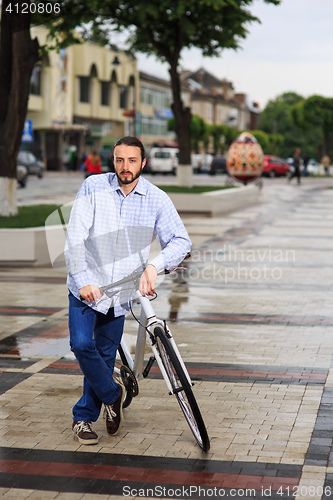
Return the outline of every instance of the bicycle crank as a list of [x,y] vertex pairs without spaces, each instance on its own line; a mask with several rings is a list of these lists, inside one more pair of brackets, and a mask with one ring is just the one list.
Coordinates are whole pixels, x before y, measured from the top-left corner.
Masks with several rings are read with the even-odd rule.
[[120,373],[122,380],[123,383],[128,394],[132,397],[133,397],[137,396],[139,392],[139,388],[138,383],[135,376],[129,367],[122,365],[120,369]]

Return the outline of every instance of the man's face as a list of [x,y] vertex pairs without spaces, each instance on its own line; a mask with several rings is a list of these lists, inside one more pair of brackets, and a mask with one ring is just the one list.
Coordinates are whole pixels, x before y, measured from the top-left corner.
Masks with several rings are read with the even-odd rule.
[[122,144],[117,146],[114,150],[114,161],[115,171],[120,184],[130,184],[136,180],[141,174],[143,168],[146,162],[145,158],[142,163],[141,155],[141,151],[139,147],[135,146],[130,146]]

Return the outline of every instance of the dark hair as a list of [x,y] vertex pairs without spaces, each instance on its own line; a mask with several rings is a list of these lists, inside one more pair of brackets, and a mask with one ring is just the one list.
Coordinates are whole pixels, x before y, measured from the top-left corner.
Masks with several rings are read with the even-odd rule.
[[135,137],[133,136],[125,136],[117,141],[114,146],[112,151],[114,152],[115,148],[120,145],[134,146],[139,148],[141,151],[142,162],[144,160],[146,156],[144,147],[141,141]]

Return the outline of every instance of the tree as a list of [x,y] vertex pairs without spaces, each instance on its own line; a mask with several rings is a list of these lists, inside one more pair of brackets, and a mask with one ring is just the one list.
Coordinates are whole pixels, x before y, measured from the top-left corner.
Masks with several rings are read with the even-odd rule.
[[280,95],[273,100],[270,100],[261,114],[260,121],[260,129],[269,134],[273,134],[266,153],[274,154],[284,157],[290,157],[293,153],[296,147],[300,147],[303,154],[307,153],[313,157],[319,140],[318,130],[307,131],[303,128],[295,124],[294,116],[295,110],[303,103],[304,99],[302,96],[294,92],[288,92]]
[[[125,0],[121,2],[117,0],[62,0],[59,15],[55,18],[49,15],[36,15],[32,22],[46,24],[51,34],[60,44],[67,45],[78,42],[72,31],[77,27],[92,21],[92,33],[94,37],[103,32],[106,24],[114,30],[129,32],[128,46],[132,50],[154,55],[168,64],[171,81],[173,98],[172,108],[175,118],[175,127],[180,149],[179,155],[180,165],[190,165],[191,140],[190,135],[191,111],[182,101],[180,75],[178,70],[182,49],[196,47],[200,49],[204,56],[218,56],[223,49],[237,49],[240,45],[241,40],[247,37],[249,23],[259,21],[247,8],[253,4],[255,0],[178,0],[174,2],[167,0]],[[22,12],[23,0],[16,0],[15,4],[7,0],[2,0],[0,65],[0,213],[8,215],[15,213],[15,164],[27,109],[31,72],[38,59],[38,42],[30,37],[30,15]],[[18,7],[15,12],[10,14],[7,9],[10,4]],[[263,0],[267,3],[278,5],[282,0]],[[179,182],[186,184],[191,175],[187,175]],[[43,1],[35,0],[35,4]]]
[[190,128],[191,144],[192,150],[199,154],[200,146],[201,142],[206,150],[207,144],[209,140],[210,130],[208,125],[200,116],[196,115],[192,115],[191,123]]
[[318,154],[318,159],[322,153],[333,154],[333,98],[327,98],[317,95],[313,95],[293,106],[291,112],[293,120],[296,126],[306,134],[312,137],[315,135],[317,143],[316,147]]
[[12,3],[8,0],[2,0],[0,46],[0,180],[0,214],[5,216],[17,214],[16,199],[16,159],[21,140],[28,103],[30,78],[34,66],[38,60],[39,45],[37,40],[32,40],[29,33],[30,19],[30,13],[22,13],[22,0],[15,2],[20,7],[16,10],[11,11]]
[[[182,49],[196,47],[202,51],[203,55],[211,57],[220,55],[222,49],[237,49],[240,45],[240,41],[248,35],[248,24],[260,20],[250,13],[248,7],[252,5],[254,0],[178,0],[174,2],[167,0],[125,0],[93,0],[82,2],[75,0],[64,0],[62,8],[62,19],[55,25],[54,29],[66,34],[76,25],[81,25],[85,22],[92,20],[92,34],[96,33],[101,26],[110,23],[114,30],[120,31],[129,30],[128,45],[130,50],[154,55],[159,59],[168,64],[171,81],[173,100],[172,108],[175,119],[175,129],[179,145],[179,165],[190,165],[191,143],[190,127],[191,123],[191,110],[183,102],[181,94],[181,84],[179,70],[179,65]],[[281,0],[263,0],[267,3],[278,5]],[[186,179],[180,179],[180,183],[186,183]],[[184,169],[180,168],[179,173]]]
[[237,137],[240,133],[240,130],[234,128],[224,124],[217,125],[211,125],[211,135],[213,138],[214,151],[216,155],[219,151],[222,152],[228,149],[231,144]]

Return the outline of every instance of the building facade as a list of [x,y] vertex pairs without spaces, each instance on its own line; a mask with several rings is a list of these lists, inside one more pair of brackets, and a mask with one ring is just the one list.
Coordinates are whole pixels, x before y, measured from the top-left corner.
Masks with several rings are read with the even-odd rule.
[[[171,81],[138,71],[136,58],[130,53],[120,50],[115,46],[103,47],[91,42],[84,42],[58,51],[49,51],[34,68],[31,79],[27,118],[33,132],[33,141],[22,146],[45,158],[48,170],[58,170],[70,168],[79,168],[84,154],[88,154],[93,149],[102,150],[107,153],[119,137],[126,135],[137,135],[149,149],[155,145],[176,145],[175,133],[168,130],[168,120],[174,116],[171,109],[172,99]],[[182,92],[182,99],[185,105],[211,125],[225,124],[241,130],[257,128],[260,113],[258,106],[250,102],[245,94],[236,94],[232,82],[219,79],[202,68],[194,72],[185,71],[181,72]],[[48,32],[43,26],[32,28],[32,35],[38,38],[40,45],[46,45]]]
[[210,125],[215,125],[224,124],[240,130],[252,130],[257,127],[260,111],[258,105],[250,102],[246,94],[237,94],[234,89],[233,84],[225,79],[220,80],[203,68],[193,72],[187,71],[183,71],[181,76],[183,81],[189,85],[191,92],[191,105],[192,113],[196,114],[206,121]]
[[[171,105],[173,100],[172,95],[171,82],[140,71],[140,101],[141,113],[140,118],[141,122],[140,135],[143,142],[148,148],[148,149],[154,145],[175,145],[175,135],[174,131],[168,129],[168,120],[173,117],[173,113],[171,109]],[[182,86],[182,98],[185,105],[191,107],[191,94],[185,85]]]
[[[68,167],[71,157],[75,156],[77,165],[85,152],[89,153],[91,149],[99,149],[112,146],[120,136],[137,133],[135,115],[140,106],[139,91],[139,77],[136,58],[116,47],[108,48],[88,42],[71,46],[58,52],[50,51],[34,69],[32,74],[27,119],[31,121],[34,135],[32,149],[36,152],[41,152],[46,159],[48,170],[58,170]],[[42,27],[34,27],[31,34],[37,37],[41,46],[46,43],[47,30]]]

